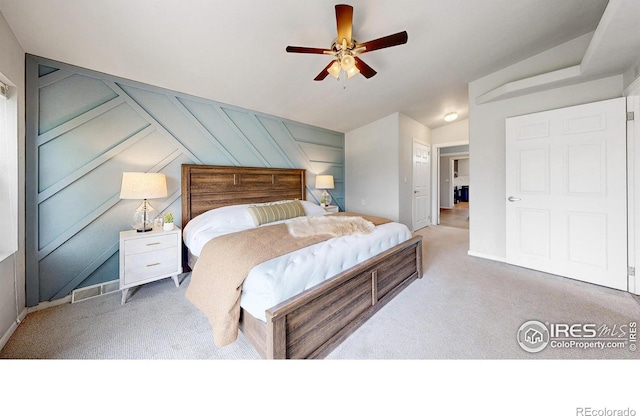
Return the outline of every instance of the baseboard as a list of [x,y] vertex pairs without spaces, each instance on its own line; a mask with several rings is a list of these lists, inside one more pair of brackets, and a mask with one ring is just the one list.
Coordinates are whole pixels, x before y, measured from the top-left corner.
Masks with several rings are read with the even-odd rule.
[[18,319],[12,323],[12,324],[7,330],[0,340],[0,350],[2,350],[7,343],[18,327],[20,323],[25,318],[28,313],[26,309],[23,309],[23,310],[18,317]]
[[71,295],[66,296],[66,297],[50,301],[41,302],[34,306],[28,308],[28,313],[30,313],[41,310],[46,309],[50,307],[56,306],[67,303],[71,303]]
[[491,260],[503,263],[507,263],[506,258],[497,256],[489,255],[469,250],[468,255],[475,257]]

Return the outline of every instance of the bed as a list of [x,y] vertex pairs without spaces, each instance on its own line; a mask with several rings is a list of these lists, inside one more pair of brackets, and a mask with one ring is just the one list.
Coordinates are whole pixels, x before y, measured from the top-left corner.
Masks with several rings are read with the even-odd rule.
[[[263,359],[280,359],[323,358],[390,300],[422,275],[422,237],[410,235],[399,239],[397,243],[390,243],[395,237],[385,240],[388,247],[380,243],[371,243],[380,251],[365,260],[346,266],[334,275],[327,276],[328,270],[324,270],[325,276],[309,278],[318,268],[317,264],[308,266],[304,261],[297,274],[307,283],[299,292],[288,295],[276,304],[266,306],[246,300],[260,279],[252,279],[255,270],[251,270],[245,282],[239,316],[239,329]],[[248,205],[288,200],[306,201],[306,172],[302,169],[259,168],[199,165],[182,165],[182,225],[185,232],[185,244],[184,248],[185,270],[192,270],[197,263],[206,261],[199,258],[201,252],[193,248],[192,235],[187,236],[193,225],[214,211],[232,211]],[[287,256],[301,256],[300,252],[318,250],[321,245],[331,243],[333,247],[347,237],[341,237],[306,247]],[[375,227],[375,233],[399,233],[398,223],[386,223]],[[311,207],[315,204],[304,203],[306,216],[321,215]],[[346,249],[324,250],[329,253],[343,253]],[[350,246],[348,239],[344,247]]]

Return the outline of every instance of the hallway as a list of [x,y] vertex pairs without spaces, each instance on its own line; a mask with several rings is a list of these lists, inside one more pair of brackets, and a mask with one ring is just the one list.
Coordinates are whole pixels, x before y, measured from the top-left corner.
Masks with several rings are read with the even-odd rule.
[[440,209],[440,225],[453,227],[458,228],[469,229],[469,202],[461,202],[454,204],[454,209]]

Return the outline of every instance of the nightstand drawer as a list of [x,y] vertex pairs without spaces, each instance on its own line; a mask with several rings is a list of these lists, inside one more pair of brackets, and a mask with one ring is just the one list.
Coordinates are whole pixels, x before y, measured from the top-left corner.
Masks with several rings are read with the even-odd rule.
[[124,284],[128,285],[135,282],[152,278],[156,276],[165,275],[169,274],[173,272],[177,274],[180,273],[176,247],[160,250],[156,250],[148,252],[131,255],[126,255],[124,259]]
[[159,251],[168,248],[172,248],[177,246],[177,239],[175,235],[160,235],[156,236],[152,236],[134,239],[125,241],[124,247],[126,256],[135,254],[153,251]]

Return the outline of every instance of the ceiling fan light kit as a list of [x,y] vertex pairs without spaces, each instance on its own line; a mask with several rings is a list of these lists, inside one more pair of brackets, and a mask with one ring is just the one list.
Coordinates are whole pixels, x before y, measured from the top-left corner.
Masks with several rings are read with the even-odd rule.
[[288,53],[325,54],[332,55],[335,59],[331,62],[316,76],[315,81],[324,80],[329,74],[338,79],[342,70],[350,78],[360,73],[367,78],[373,77],[377,72],[356,56],[371,51],[407,43],[408,35],[406,31],[401,32],[363,43],[358,43],[352,36],[353,7],[349,5],[339,4],[335,6],[336,15],[337,37],[330,49],[290,46],[285,49]]

